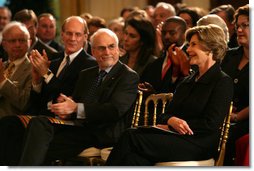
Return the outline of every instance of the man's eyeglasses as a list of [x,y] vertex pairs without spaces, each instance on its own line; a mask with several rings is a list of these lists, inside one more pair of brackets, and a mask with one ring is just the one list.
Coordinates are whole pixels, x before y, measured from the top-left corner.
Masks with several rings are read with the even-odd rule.
[[14,43],[18,42],[22,44],[27,43],[28,39],[3,39],[3,41],[5,41],[11,44],[15,44]]
[[239,25],[238,26],[236,23],[235,28],[237,30],[240,28],[243,30],[247,28],[248,26],[249,28],[249,23],[243,23]]
[[107,49],[111,50],[115,50],[116,46],[115,44],[112,44],[108,46],[99,46],[93,47],[96,49],[101,52],[103,52]]

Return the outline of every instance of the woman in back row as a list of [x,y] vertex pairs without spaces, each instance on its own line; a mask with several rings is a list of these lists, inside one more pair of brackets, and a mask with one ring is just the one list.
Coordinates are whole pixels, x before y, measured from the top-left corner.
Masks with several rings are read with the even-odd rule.
[[237,39],[239,46],[238,48],[235,48],[228,51],[222,63],[222,68],[234,81],[234,95],[233,100],[234,108],[233,112],[231,116],[231,121],[235,124],[230,127],[230,133],[228,141],[227,146],[225,161],[225,165],[233,165],[233,158],[235,158],[235,144],[236,140],[245,135],[249,133],[249,53],[250,34],[249,17],[249,5],[247,5],[240,7],[236,10],[234,22],[237,35]]
[[126,52],[124,56],[120,58],[120,60],[134,70],[141,76],[146,66],[152,62],[156,59],[158,58],[151,54],[153,54],[155,49],[155,30],[150,20],[141,15],[137,14],[132,17],[128,18],[129,19],[125,22],[124,31],[124,36],[123,47]]

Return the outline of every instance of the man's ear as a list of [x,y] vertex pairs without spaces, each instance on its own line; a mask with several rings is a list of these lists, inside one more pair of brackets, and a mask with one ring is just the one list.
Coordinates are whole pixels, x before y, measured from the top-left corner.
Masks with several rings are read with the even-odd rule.
[[84,35],[85,41],[89,41],[88,38],[88,34],[86,32]]

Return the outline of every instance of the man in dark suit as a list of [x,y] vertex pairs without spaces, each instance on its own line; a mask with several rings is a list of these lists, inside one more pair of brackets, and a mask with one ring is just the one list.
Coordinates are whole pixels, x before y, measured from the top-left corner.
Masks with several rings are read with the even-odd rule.
[[[62,28],[62,39],[65,45],[65,52],[60,53],[57,60],[52,61],[48,67],[49,62],[47,58],[47,54],[44,52],[42,56],[38,51],[35,50],[31,52],[30,60],[33,66],[32,79],[32,89],[30,98],[31,106],[25,114],[36,115],[42,115],[55,116],[48,109],[49,104],[56,101],[61,92],[69,96],[72,94],[80,71],[87,68],[98,65],[94,58],[86,53],[83,49],[83,43],[87,38],[88,29],[87,29],[85,20],[79,17],[74,16],[66,19]],[[16,116],[10,117],[6,117],[0,120],[0,134],[1,138],[0,145],[0,164],[5,165],[17,165],[18,157],[16,158],[12,154],[17,152],[21,153],[21,142],[23,138],[25,127],[21,124],[20,115],[17,118]],[[69,58],[69,65],[65,67],[67,55]]]
[[[63,119],[74,118],[83,125],[78,127],[67,125],[51,124],[46,117],[36,117],[32,118],[28,126],[24,143],[23,153],[21,158],[20,165],[42,165],[47,160],[62,159],[77,156],[82,150],[93,146],[98,147],[103,147],[112,146],[118,139],[120,135],[130,124],[131,120],[130,115],[130,111],[135,100],[137,92],[137,85],[139,81],[137,73],[126,66],[119,61],[118,37],[108,29],[100,29],[91,37],[92,53],[96,58],[99,67],[95,67],[81,71],[72,99],[62,94],[58,99],[59,103],[51,104],[51,111],[55,113],[59,118]],[[97,78],[99,72],[103,72],[107,74],[95,90],[94,82]]]
[[[171,45],[175,44],[175,47],[178,47],[184,50],[186,48],[184,44],[185,40],[185,35],[184,35],[187,27],[186,22],[181,18],[177,16],[173,16],[165,20],[165,21],[162,27],[161,36],[163,44],[163,52],[161,57],[156,60],[148,66],[146,68],[143,73],[141,78],[141,82],[146,82],[150,84],[157,93],[161,93],[174,92],[176,85],[176,81],[178,76],[173,74],[173,69],[177,67],[169,53],[169,50],[168,50]],[[147,84],[144,85],[148,86]]]
[[56,34],[56,20],[52,14],[48,13],[43,13],[38,16],[38,27],[37,34],[38,38],[44,42],[46,44],[53,48],[59,52],[65,51],[62,45],[55,40]]
[[79,17],[70,17],[65,20],[63,27],[62,34],[62,39],[65,45],[65,52],[58,54],[61,58],[52,61],[49,68],[48,65],[49,61],[47,59],[46,54],[41,55],[38,51],[31,51],[31,61],[34,67],[33,80],[33,88],[31,100],[32,103],[31,108],[33,109],[28,112],[34,115],[43,114],[48,114],[52,113],[48,110],[48,105],[56,101],[57,97],[62,93],[66,94],[68,97],[72,94],[80,71],[87,68],[97,65],[97,64],[94,58],[86,53],[83,49],[83,43],[87,38],[88,29],[87,29],[85,21]]

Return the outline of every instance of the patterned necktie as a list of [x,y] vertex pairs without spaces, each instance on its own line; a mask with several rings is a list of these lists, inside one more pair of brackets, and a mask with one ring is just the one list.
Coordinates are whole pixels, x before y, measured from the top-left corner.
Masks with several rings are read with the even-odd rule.
[[12,61],[11,63],[8,63],[5,70],[4,71],[4,76],[9,79],[13,72],[15,67],[15,65]]
[[85,99],[85,102],[90,103],[92,103],[96,101],[96,93],[97,89],[101,84],[103,80],[103,79],[107,73],[106,71],[102,70],[101,70],[98,75],[95,79],[91,85],[91,86],[90,90],[89,90],[87,95]]
[[161,80],[163,80],[167,72],[171,65],[171,61],[169,56],[167,56],[167,60],[166,64],[163,68],[162,71]]
[[64,66],[58,76],[58,78],[60,78],[61,79],[66,71],[66,70],[70,64],[70,57],[68,56],[66,56],[66,60],[65,58],[66,62]]

